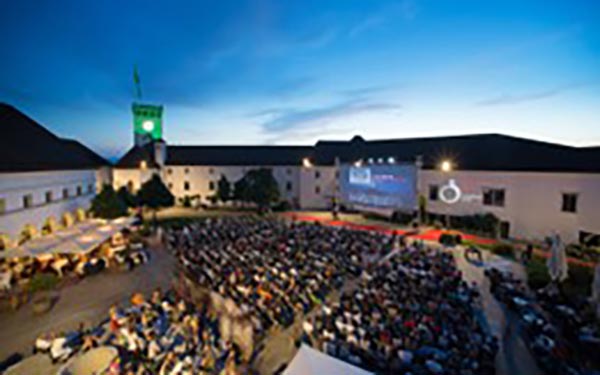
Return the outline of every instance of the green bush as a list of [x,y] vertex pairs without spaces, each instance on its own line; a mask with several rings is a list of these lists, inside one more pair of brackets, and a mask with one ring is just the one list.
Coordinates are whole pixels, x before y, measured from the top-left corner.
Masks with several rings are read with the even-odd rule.
[[507,243],[498,243],[494,245],[489,249],[495,254],[503,257],[514,258],[515,256],[515,250],[513,246]]
[[454,246],[458,244],[461,244],[462,240],[462,236],[458,234],[446,233],[442,233],[439,238],[439,243],[445,245],[450,246]]
[[[569,264],[568,278],[561,284],[561,291],[570,299],[585,297],[589,296],[591,292],[591,285],[593,278],[594,269],[593,268]],[[546,259],[536,256],[526,266],[526,271],[528,285],[533,291],[544,287],[551,281],[546,264]]]
[[272,210],[276,212],[283,212],[291,210],[291,205],[288,201],[284,200],[283,200],[272,206]]
[[40,291],[46,291],[54,289],[58,285],[59,279],[57,275],[50,273],[38,273],[33,276],[29,284],[29,291],[33,293]]

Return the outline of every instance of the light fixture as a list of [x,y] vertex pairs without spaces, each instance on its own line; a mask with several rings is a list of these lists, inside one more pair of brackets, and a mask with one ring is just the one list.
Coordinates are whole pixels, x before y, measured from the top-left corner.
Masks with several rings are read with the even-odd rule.
[[377,160],[378,164],[383,164],[384,160],[382,157],[379,157]]
[[150,120],[147,120],[142,123],[142,127],[146,132],[150,132],[154,130],[154,122]]
[[147,167],[147,162],[144,160],[143,159],[140,163],[140,169],[145,170]]
[[440,165],[440,169],[444,172],[448,172],[452,171],[453,165],[452,167],[452,162],[449,160],[443,160]]
[[358,168],[362,166],[362,160],[361,159],[357,160],[354,164],[354,166]]
[[388,163],[390,164],[394,164],[395,162],[395,158],[393,157],[388,157]]
[[367,164],[374,164],[374,159],[372,158],[368,158],[367,162],[369,163]]
[[309,158],[305,157],[304,159],[303,157],[302,163],[303,167],[307,168],[311,168],[313,165]]

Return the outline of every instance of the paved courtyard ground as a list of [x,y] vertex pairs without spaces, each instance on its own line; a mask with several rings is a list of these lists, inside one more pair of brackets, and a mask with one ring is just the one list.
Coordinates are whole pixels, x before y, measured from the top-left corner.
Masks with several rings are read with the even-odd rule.
[[151,246],[150,251],[152,257],[150,262],[129,272],[125,271],[104,272],[84,279],[76,284],[67,286],[59,291],[61,297],[51,311],[43,315],[35,315],[32,310],[31,302],[15,312],[0,312],[0,362],[17,351],[28,355],[37,336],[45,332],[69,330],[76,329],[81,321],[90,324],[97,324],[108,316],[108,311],[111,305],[117,303],[123,304],[127,303],[132,294],[139,291],[148,294],[157,287],[168,288],[172,277],[173,265],[173,259],[166,251],[154,241]]

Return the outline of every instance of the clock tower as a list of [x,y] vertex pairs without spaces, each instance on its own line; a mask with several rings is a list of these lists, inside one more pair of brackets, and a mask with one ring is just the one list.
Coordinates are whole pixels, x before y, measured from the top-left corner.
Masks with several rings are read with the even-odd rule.
[[133,103],[132,107],[134,126],[134,141],[136,146],[142,146],[153,141],[160,140],[162,139],[162,120],[163,106],[137,103]]

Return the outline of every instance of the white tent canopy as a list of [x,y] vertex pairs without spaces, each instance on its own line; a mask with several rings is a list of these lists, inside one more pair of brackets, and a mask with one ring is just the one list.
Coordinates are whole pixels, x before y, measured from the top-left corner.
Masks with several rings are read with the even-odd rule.
[[13,248],[0,252],[0,258],[11,258],[34,257],[46,255],[69,254],[75,254],[86,253],[92,250],[105,241],[132,224],[136,218],[127,217],[123,217],[110,221],[95,219],[89,220],[69,228],[41,237],[33,239],[16,248]]
[[303,344],[283,373],[283,375],[320,375],[324,374],[331,375],[372,375],[372,373],[332,357]]

